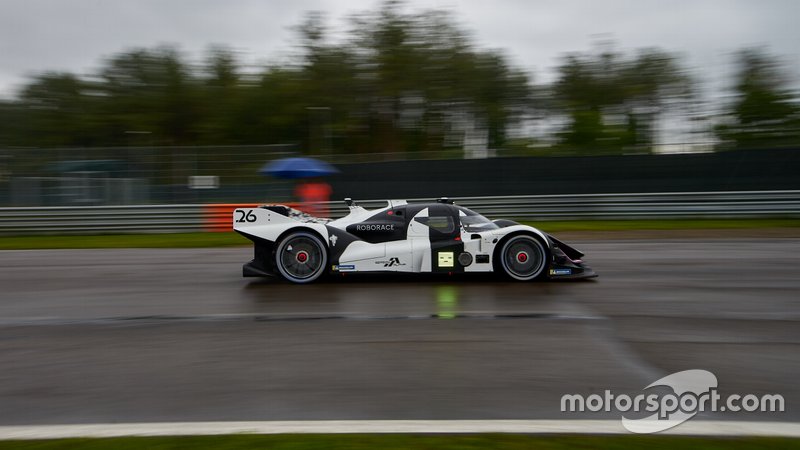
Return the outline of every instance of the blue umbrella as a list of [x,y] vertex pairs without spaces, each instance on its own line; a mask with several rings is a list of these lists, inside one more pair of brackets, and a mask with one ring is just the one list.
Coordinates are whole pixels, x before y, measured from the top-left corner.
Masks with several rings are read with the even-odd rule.
[[339,170],[328,163],[317,159],[302,157],[294,157],[275,160],[268,163],[259,170],[259,173],[263,175],[269,175],[280,178],[293,179],[302,178],[319,177],[339,173]]

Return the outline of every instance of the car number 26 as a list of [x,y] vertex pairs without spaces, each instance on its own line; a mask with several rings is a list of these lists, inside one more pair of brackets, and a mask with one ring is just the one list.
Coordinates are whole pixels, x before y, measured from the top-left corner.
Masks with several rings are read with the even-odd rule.
[[256,221],[257,219],[256,215],[253,212],[253,210],[247,210],[245,213],[245,210],[237,210],[236,212],[240,215],[236,219],[236,223],[244,223],[246,222],[251,223]]

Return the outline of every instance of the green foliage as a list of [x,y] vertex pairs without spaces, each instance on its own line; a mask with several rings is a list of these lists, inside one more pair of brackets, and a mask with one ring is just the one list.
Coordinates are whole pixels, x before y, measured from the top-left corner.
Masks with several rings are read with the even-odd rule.
[[129,134],[143,131],[149,133],[153,142],[160,145],[183,145],[195,142],[198,131],[194,128],[198,118],[199,91],[197,83],[180,54],[173,48],[163,47],[153,50],[139,49],[117,55],[108,61],[101,73],[101,80],[96,87],[101,99],[99,108],[103,115],[104,129],[112,133],[105,139],[116,145],[125,144]]
[[[223,46],[210,47],[199,65],[172,47],[130,49],[106,59],[97,73],[83,77],[67,73],[46,73],[35,76],[13,101],[0,103],[0,147],[68,147],[292,144],[309,154],[404,152],[426,151],[458,154],[473,141],[514,154],[608,154],[651,151],[656,143],[656,126],[678,117],[695,121],[694,132],[706,133],[700,120],[710,118],[688,110],[695,105],[694,84],[677,56],[658,49],[643,49],[634,54],[623,54],[606,45],[595,52],[568,54],[560,63],[555,81],[549,86],[533,86],[527,73],[511,65],[501,52],[477,48],[470,34],[457,24],[448,12],[437,10],[410,12],[403,2],[387,0],[375,9],[354,14],[344,36],[333,40],[323,13],[309,13],[296,28],[296,53],[287,63],[244,70],[235,51]],[[716,135],[724,144],[737,147],[796,145],[800,138],[800,111],[775,58],[761,51],[746,50],[739,53],[736,96],[722,120],[714,120]],[[535,119],[545,128],[563,124],[554,135],[525,135]]]
[[16,129],[21,138],[20,145],[38,145],[55,146],[92,145],[93,123],[91,118],[94,101],[88,94],[89,84],[73,75],[65,73],[45,73],[35,77],[21,92],[21,105],[15,109],[16,121],[20,127]]
[[107,59],[98,74],[84,78],[69,74],[44,74],[33,80],[14,104],[1,105],[0,114],[24,123],[25,127],[0,129],[0,144],[16,146],[111,146],[255,144],[296,143],[308,153],[401,152],[461,147],[466,128],[485,128],[492,146],[503,146],[506,129],[522,116],[529,88],[526,74],[509,66],[502,54],[477,50],[468,35],[443,12],[406,13],[401,3],[389,1],[375,10],[354,15],[347,40],[335,42],[329,37],[324,15],[311,12],[297,28],[299,52],[288,65],[264,67],[259,73],[244,73],[234,52],[224,47],[209,48],[203,65],[192,65],[176,48],[132,49]]
[[678,62],[677,57],[656,49],[643,49],[631,57],[609,50],[593,53],[568,55],[558,69],[559,76],[553,87],[554,110],[568,116],[568,122],[560,133],[561,144],[565,147],[581,152],[585,151],[615,153],[626,151],[649,150],[654,143],[654,128],[660,115],[669,107],[686,104],[691,97],[692,82]]
[[797,144],[800,139],[800,107],[792,101],[792,94],[788,88],[788,81],[781,68],[778,59],[759,49],[744,49],[737,54],[737,70],[734,90],[735,98],[731,105],[727,122],[718,126],[716,131],[719,138],[733,147],[739,148],[756,147],[768,147]]

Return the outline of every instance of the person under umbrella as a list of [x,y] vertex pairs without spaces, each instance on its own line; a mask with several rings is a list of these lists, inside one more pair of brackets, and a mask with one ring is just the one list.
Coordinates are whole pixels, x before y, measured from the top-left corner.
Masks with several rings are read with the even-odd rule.
[[319,217],[324,217],[328,215],[328,208],[324,203],[329,201],[332,190],[331,186],[321,178],[324,176],[339,173],[338,169],[323,161],[311,158],[301,157],[278,159],[267,164],[259,171],[261,174],[274,176],[278,178],[291,179],[309,179],[298,183],[294,192],[295,196],[303,205],[299,208],[309,214]]

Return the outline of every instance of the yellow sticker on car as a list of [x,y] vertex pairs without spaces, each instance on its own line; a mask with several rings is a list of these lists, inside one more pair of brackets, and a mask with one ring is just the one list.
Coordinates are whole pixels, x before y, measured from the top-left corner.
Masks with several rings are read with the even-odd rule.
[[438,267],[454,267],[454,252],[438,252]]

